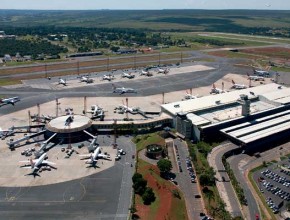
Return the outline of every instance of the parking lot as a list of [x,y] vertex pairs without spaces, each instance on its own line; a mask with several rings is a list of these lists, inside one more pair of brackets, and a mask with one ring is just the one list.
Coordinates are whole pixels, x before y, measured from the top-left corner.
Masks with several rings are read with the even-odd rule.
[[264,198],[267,204],[272,210],[275,215],[286,210],[286,206],[290,199],[290,157],[288,158],[276,163],[272,163],[270,166],[266,167],[261,170],[255,172],[253,176],[256,183],[259,188],[260,192],[264,195]]

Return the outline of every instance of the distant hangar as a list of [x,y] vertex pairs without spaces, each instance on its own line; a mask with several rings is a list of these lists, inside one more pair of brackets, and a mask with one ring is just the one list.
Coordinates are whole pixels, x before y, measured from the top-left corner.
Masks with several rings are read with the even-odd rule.
[[198,141],[203,140],[219,140],[221,136],[226,137],[230,139],[241,146],[262,143],[266,141],[275,141],[275,139],[285,137],[290,134],[290,88],[271,83],[269,84],[215,95],[206,96],[200,98],[165,104],[161,107],[163,112],[169,115],[173,118],[173,126],[182,137]]

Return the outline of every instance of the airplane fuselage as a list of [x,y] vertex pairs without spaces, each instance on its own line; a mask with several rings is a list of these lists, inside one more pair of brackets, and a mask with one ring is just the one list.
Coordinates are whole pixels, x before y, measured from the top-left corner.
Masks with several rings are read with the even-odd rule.
[[14,103],[15,103],[21,100],[20,99],[19,97],[13,97],[11,98],[2,99],[1,98],[0,103],[6,104],[10,104],[14,105]]

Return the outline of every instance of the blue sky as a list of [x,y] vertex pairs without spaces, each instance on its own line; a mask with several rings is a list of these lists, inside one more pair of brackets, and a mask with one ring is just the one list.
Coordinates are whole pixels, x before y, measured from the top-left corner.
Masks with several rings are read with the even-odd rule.
[[88,9],[92,10],[99,9],[273,9],[271,10],[277,9],[290,10],[290,0],[221,0],[154,0],[1,0],[0,9],[45,9],[64,10],[77,9],[84,10]]

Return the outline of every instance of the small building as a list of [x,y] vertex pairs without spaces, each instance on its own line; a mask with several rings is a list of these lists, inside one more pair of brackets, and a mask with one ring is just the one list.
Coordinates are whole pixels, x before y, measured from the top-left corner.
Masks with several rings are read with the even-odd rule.
[[88,52],[80,53],[70,54],[65,57],[69,58],[82,57],[94,56],[98,56],[103,55],[103,52],[101,51],[98,51],[94,52]]
[[163,158],[164,154],[164,147],[160,145],[154,144],[150,145],[149,144],[146,148],[146,155],[148,158],[155,159],[159,159]]
[[115,53],[118,54],[132,54],[137,53],[137,50],[136,49],[132,49],[128,48],[127,49],[125,48],[121,48]]

